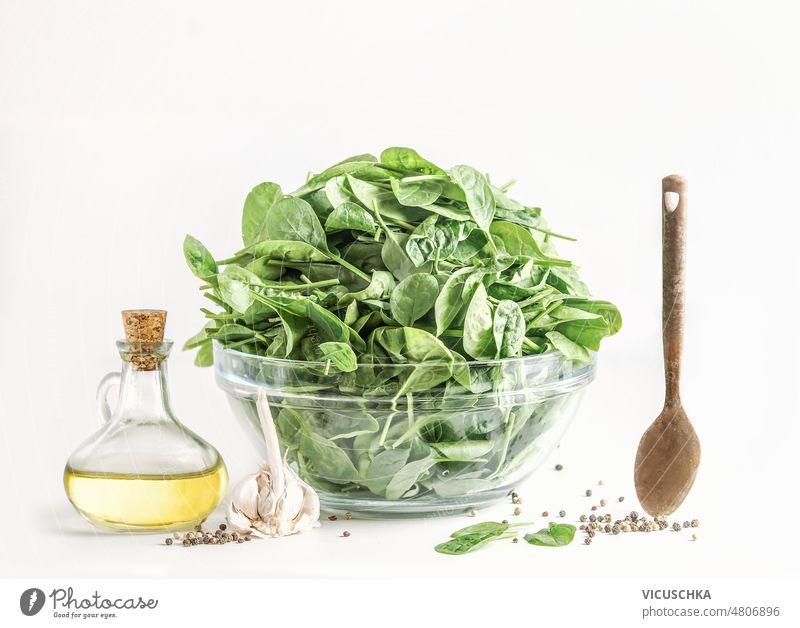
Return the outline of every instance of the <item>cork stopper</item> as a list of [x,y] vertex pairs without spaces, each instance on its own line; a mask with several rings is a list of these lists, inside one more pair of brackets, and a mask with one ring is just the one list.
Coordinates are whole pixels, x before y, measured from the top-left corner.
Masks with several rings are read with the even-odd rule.
[[123,323],[126,339],[130,342],[146,342],[159,343],[163,341],[166,318],[167,312],[163,310],[122,310]]
[[159,364],[166,356],[154,350],[164,341],[164,334],[167,312],[163,310],[138,309],[140,310],[122,310],[123,325],[126,339],[130,346],[131,351],[127,358],[137,370],[144,370],[148,371],[157,369]]

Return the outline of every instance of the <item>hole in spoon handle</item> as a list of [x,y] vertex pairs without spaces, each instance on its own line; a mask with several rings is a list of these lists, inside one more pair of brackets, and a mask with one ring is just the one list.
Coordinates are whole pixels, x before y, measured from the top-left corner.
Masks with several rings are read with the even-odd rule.
[[679,404],[680,396],[679,390],[683,339],[686,230],[686,213],[688,202],[687,181],[678,175],[671,175],[662,179],[662,310],[663,342],[667,405]]

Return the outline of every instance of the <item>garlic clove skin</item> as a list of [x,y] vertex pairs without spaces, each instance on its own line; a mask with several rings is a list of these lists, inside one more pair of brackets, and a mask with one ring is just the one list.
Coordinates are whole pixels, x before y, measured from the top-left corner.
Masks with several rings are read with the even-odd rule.
[[303,482],[281,456],[275,426],[268,403],[265,389],[259,389],[257,408],[267,448],[268,460],[257,473],[245,477],[234,490],[227,517],[228,523],[237,532],[250,533],[263,537],[276,537],[294,534],[319,525],[320,506],[318,495],[307,483]]

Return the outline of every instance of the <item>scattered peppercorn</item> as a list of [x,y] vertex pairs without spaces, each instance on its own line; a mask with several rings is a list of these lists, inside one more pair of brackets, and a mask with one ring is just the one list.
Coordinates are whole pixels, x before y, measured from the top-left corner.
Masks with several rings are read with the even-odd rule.
[[601,479],[602,480],[598,480],[598,485],[601,486],[604,484],[603,480]]
[[543,511],[541,516],[544,517],[545,517],[549,516],[549,512],[547,511]]
[[580,530],[584,530],[586,529],[586,525],[585,524],[581,524],[579,528]]
[[506,519],[505,519],[500,523],[507,524],[510,522]]
[[182,546],[187,546],[187,547],[191,544],[189,539],[184,539],[182,543],[184,545]]
[[519,538],[515,537],[512,539],[512,543],[518,543]]
[[555,470],[558,471],[564,470],[563,469],[563,465],[559,464],[556,464],[555,466]]
[[342,534],[343,537],[347,537],[351,536],[351,533],[349,531],[345,530]]
[[468,516],[472,517],[476,517],[478,513],[477,512],[476,510],[472,509],[471,509],[468,514]]
[[594,504],[591,508],[592,511],[596,511],[597,510],[597,506],[595,505]]
[[588,537],[590,537],[590,538],[595,536],[595,534],[594,530],[590,529],[588,529],[587,532]]
[[520,508],[518,507],[514,509],[513,513],[515,516],[519,516],[521,513],[522,512]]
[[699,527],[699,521],[698,519],[695,519],[691,520],[691,527],[695,528],[698,527]]
[[601,507],[605,507],[607,505],[607,501],[605,499],[601,499],[600,501],[600,505]]
[[612,529],[612,527],[610,524],[606,524],[604,528],[604,530],[606,533],[610,533]]
[[219,526],[219,529],[223,531],[224,531],[228,528],[227,527],[225,523],[221,523]]
[[331,515],[329,515],[328,518],[329,521],[335,521],[338,519],[337,515],[333,514]]
[[695,533],[693,533],[691,539],[693,541],[697,541],[698,539],[698,535]]
[[173,543],[173,539],[171,538],[167,538],[165,542],[166,545],[172,545]]
[[585,494],[587,497],[591,497],[592,495],[592,491],[591,489],[587,489],[585,492]]
[[586,545],[590,545],[592,541],[592,539],[588,537],[587,536],[584,540],[584,544]]
[[624,500],[624,496],[620,496],[618,499],[618,502],[623,502]]
[[564,510],[560,510],[559,512],[559,516],[563,518],[564,517],[566,517],[566,512]]
[[680,523],[676,522],[672,525],[674,531],[680,531],[682,528]]
[[683,526],[685,528],[689,528],[690,526],[690,522],[688,521],[684,521]]
[[215,536],[214,536],[209,540],[210,544],[215,544],[215,545],[219,543],[219,538]]
[[629,516],[630,516],[630,519],[635,522],[638,518],[638,512],[634,511],[632,511]]
[[597,517],[593,514],[589,516],[589,521],[591,522],[595,522],[597,518],[595,518]]
[[244,537],[244,540],[247,542],[251,541],[251,539],[250,535],[248,535]]
[[619,534],[621,530],[620,525],[616,524],[612,527],[612,534],[617,535]]
[[350,512],[345,512],[344,515],[344,519],[347,520],[351,520],[352,518],[352,516]]

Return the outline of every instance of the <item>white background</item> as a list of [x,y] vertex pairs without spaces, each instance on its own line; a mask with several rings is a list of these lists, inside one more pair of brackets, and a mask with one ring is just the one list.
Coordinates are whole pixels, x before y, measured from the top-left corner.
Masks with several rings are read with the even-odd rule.
[[[797,18],[786,3],[630,2],[537,3],[533,2],[39,2],[0,1],[0,468],[3,540],[0,544],[0,576],[387,576],[392,575],[577,577],[620,576],[789,576],[796,571],[798,396],[798,173],[800,146]],[[252,185],[271,179],[292,190],[314,171],[352,154],[378,151],[389,145],[408,145],[442,166],[466,162],[491,173],[495,181],[518,178],[514,196],[542,207],[552,227],[580,238],[559,251],[580,263],[593,293],[618,304],[625,318],[622,333],[604,343],[598,376],[559,451],[521,490],[526,518],[543,524],[540,511],[565,509],[573,516],[587,507],[586,488],[635,508],[631,471],[638,439],[663,404],[660,329],[660,178],[675,171],[690,180],[687,317],[683,396],[704,448],[696,487],[676,516],[702,519],[696,544],[684,533],[626,535],[556,550],[504,543],[458,559],[439,555],[431,547],[470,519],[346,523],[353,536],[342,539],[343,521],[298,537],[223,548],[164,548],[155,537],[98,534],[70,509],[60,481],[68,453],[98,426],[94,386],[118,362],[114,342],[121,334],[120,309],[155,306],[169,310],[168,335],[181,343],[202,325],[198,283],[184,266],[180,242],[189,231],[221,258],[238,249],[241,204]],[[219,448],[235,481],[258,462],[208,371],[192,367],[192,355],[176,351],[170,361],[173,404],[180,419]],[[508,503],[488,512],[485,518],[510,516]]]

